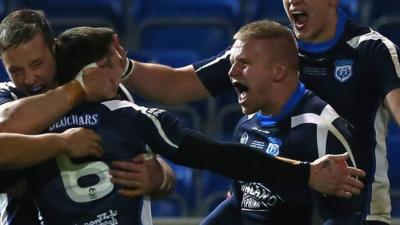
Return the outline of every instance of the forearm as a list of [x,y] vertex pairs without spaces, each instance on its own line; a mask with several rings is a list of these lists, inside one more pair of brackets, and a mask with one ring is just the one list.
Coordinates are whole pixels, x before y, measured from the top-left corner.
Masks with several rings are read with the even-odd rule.
[[40,132],[47,128],[59,118],[74,107],[76,105],[85,99],[85,93],[81,86],[75,81],[74,81],[42,94],[28,97],[6,103],[0,106],[0,132],[8,132],[15,133],[32,134]]
[[134,64],[134,68],[132,72],[123,82],[129,89],[136,92],[145,98],[167,105],[176,105],[210,96],[210,95],[199,79],[194,69],[191,65],[177,69],[162,65],[147,63],[142,63],[135,61]]
[[2,133],[0,136],[0,169],[16,169],[28,167],[44,161],[53,157],[63,152],[67,144],[61,136],[60,134],[27,135],[8,133]]
[[173,160],[176,163],[191,167],[202,169],[207,169],[236,180],[263,182],[292,185],[307,185],[310,171],[309,164],[304,164],[298,161],[290,160],[282,160],[279,158],[273,157],[244,145],[240,144],[220,144],[197,134],[191,134],[181,143]]

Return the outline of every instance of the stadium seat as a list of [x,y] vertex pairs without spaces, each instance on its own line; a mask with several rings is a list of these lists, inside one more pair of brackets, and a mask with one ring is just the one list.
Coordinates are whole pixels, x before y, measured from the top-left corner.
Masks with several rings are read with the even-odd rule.
[[393,16],[397,16],[400,8],[400,1],[396,0],[363,0],[362,4],[360,4],[360,7],[366,7],[362,5],[367,5],[367,9],[362,13],[366,14],[364,19],[363,22],[370,24],[377,20],[378,18],[383,17],[389,16],[389,17]]
[[398,46],[400,46],[400,16],[384,16],[386,17],[381,17],[374,21],[373,25],[372,26],[380,33],[388,38],[392,41]]
[[359,15],[359,0],[340,0],[339,3],[339,7],[349,16],[355,19],[358,19]]
[[84,0],[86,1],[76,0],[18,0],[11,6],[14,8],[21,8],[25,7],[35,9],[39,9],[44,11],[53,27],[55,34],[57,34],[69,28],[76,26],[105,26],[114,28],[121,34],[124,30],[124,20],[123,0],[115,0],[111,1],[107,0]]
[[201,198],[204,204],[199,205],[199,209],[202,214],[206,214],[210,213],[213,209],[225,199],[229,190],[231,180],[227,178],[214,173],[209,171],[202,171],[202,177],[201,175],[202,185],[202,193]]
[[215,121],[217,122],[215,125],[215,136],[216,136],[218,140],[225,141],[234,141],[234,137],[233,136],[236,126],[239,121],[243,116],[243,114],[240,107],[237,103],[232,103],[234,104],[228,104],[222,107],[218,110],[218,113]]
[[245,21],[249,22],[262,19],[268,19],[280,22],[280,23],[287,24],[289,23],[283,6],[282,1],[270,0],[245,0],[247,1],[243,1],[243,6]]
[[240,0],[189,0],[191,1],[183,0],[166,0],[162,1],[156,0],[136,0],[133,5],[134,9],[133,12],[136,23],[140,23],[145,20],[157,18],[178,18],[199,19],[197,18],[204,19],[222,20],[230,23],[236,24],[240,22],[241,15]]
[[225,49],[231,44],[232,36],[234,31],[232,27],[225,23],[219,21],[209,20],[193,20],[187,19],[183,20],[167,19],[156,19],[152,20],[148,20],[142,23],[138,24],[137,33],[137,50],[142,51],[157,52],[164,51],[191,51],[196,53],[201,58],[206,58],[216,54]]
[[[177,165],[170,162],[171,161],[166,160],[173,170],[175,174],[176,178],[176,183],[175,188],[170,197],[163,199],[158,200],[153,209],[156,214],[160,216],[167,213],[176,214],[182,214],[179,216],[187,216],[191,214],[195,210],[195,206],[197,202],[198,194],[197,196],[196,177],[196,171],[191,168],[186,167]],[[164,209],[163,207],[167,208],[171,206],[177,207],[177,209]],[[156,207],[159,212],[155,212]]]
[[391,122],[389,126],[389,134],[387,139],[388,149],[388,156],[387,156],[389,163],[389,178],[391,182],[391,189],[400,192],[400,165],[397,160],[400,159],[400,128],[393,122]]
[[187,210],[187,205],[183,198],[180,196],[176,194],[171,194],[171,195],[165,198],[153,200],[151,202],[152,216],[155,217],[183,217],[188,215]]

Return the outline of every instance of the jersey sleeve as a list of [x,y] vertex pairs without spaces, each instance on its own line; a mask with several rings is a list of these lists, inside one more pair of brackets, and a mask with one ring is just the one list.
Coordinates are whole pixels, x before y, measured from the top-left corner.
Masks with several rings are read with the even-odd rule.
[[400,75],[399,48],[392,42],[388,39],[382,36],[379,40],[370,40],[359,46],[362,55],[365,57],[364,61],[366,64],[371,66],[371,71],[372,79],[376,82],[374,82],[378,87],[378,91],[379,95],[382,99],[391,91],[395,89],[400,88]]
[[[316,197],[316,203],[319,209],[322,218],[325,224],[342,224],[355,225],[358,220],[357,215],[358,206],[357,205],[357,197],[353,197],[349,199],[344,199],[329,195],[325,196],[319,193],[315,193]],[[348,152],[350,156],[350,160],[348,160],[348,164],[352,166],[357,166],[357,162],[354,161],[354,155],[356,148],[353,137],[353,131],[351,125],[346,121],[340,117],[332,122],[333,127],[330,131],[327,137],[326,148],[327,154],[341,154],[345,152]],[[337,210],[339,208],[342,210]]]
[[232,89],[232,85],[230,81],[228,73],[230,69],[231,64],[230,63],[230,50],[228,50],[214,57],[197,62],[193,64],[193,66],[199,78],[208,91],[214,96],[216,96],[228,90]]
[[230,178],[245,181],[268,182],[280,184],[297,185],[307,185],[309,177],[309,163],[290,164],[245,145],[233,143],[220,143],[203,135],[183,126],[178,120],[164,110],[141,107],[142,119],[138,127],[142,127],[141,135],[151,149],[175,163],[185,166],[200,169],[206,169]]
[[16,90],[13,86],[11,82],[4,82],[0,83],[0,105],[3,104],[7,102],[13,101],[17,99],[17,95],[13,92]]

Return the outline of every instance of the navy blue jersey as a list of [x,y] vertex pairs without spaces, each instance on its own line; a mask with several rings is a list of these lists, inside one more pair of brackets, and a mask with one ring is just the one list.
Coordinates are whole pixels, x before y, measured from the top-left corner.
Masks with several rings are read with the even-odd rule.
[[65,156],[60,156],[49,162],[37,171],[37,175],[33,177],[37,203],[46,224],[54,225],[63,224],[90,224],[94,223],[103,224],[151,224],[150,204],[147,197],[126,198],[117,193],[119,187],[114,186],[110,181],[109,169],[113,160],[129,160],[138,155],[147,152],[147,146],[167,157],[175,152],[188,131],[181,126],[176,119],[163,111],[158,109],[150,109],[138,106],[126,101],[112,100],[101,103],[86,103],[79,106],[64,116],[49,128],[49,132],[61,132],[73,127],[84,127],[92,129],[101,136],[104,153],[101,158],[87,158],[75,160]]
[[[306,90],[302,84],[283,107],[282,113],[273,117],[264,116],[259,112],[252,115],[246,116],[239,121],[234,137],[236,141],[250,146],[271,155],[306,161],[312,161],[326,154],[336,154],[349,151],[352,160],[351,143],[351,132],[348,125],[331,107],[311,92]],[[310,189],[306,186],[287,186],[265,183],[234,181],[233,189],[241,204],[241,211],[243,224],[254,225],[270,224],[289,225],[293,224],[302,225],[310,225],[313,206]],[[347,215],[356,216],[356,210],[353,203],[356,199],[346,200],[330,197],[323,197],[318,195],[319,201],[329,201],[333,208],[345,210]],[[320,209],[326,211],[324,217],[331,218],[334,214],[324,207]]]
[[[1,176],[3,180],[1,187],[0,200],[0,224],[5,225],[39,225],[38,212],[36,205],[32,198],[30,189],[26,189],[25,178],[32,175],[31,173],[34,168],[29,168],[25,169],[0,171]],[[0,104],[2,104],[16,100],[26,96],[18,90],[12,82],[2,82],[0,85]],[[132,97],[126,89],[121,84],[120,87],[119,94],[125,99],[133,101]]]
[[[331,40],[325,43],[313,44],[298,41],[300,60],[300,77],[306,86],[331,105],[339,114],[353,125],[355,130],[354,135],[358,151],[354,152],[359,167],[367,172],[367,176],[363,181],[365,186],[362,192],[362,200],[359,207],[363,207],[367,220],[377,220],[389,223],[391,210],[389,194],[389,182],[387,174],[388,166],[386,158],[386,148],[387,124],[390,117],[383,105],[383,100],[387,93],[400,87],[400,79],[399,50],[391,41],[369,28],[360,26],[353,21],[346,18],[339,10],[339,18],[336,36]],[[229,66],[229,50],[219,56],[199,62],[193,65],[200,79],[211,94],[216,95],[232,87],[228,76]]]

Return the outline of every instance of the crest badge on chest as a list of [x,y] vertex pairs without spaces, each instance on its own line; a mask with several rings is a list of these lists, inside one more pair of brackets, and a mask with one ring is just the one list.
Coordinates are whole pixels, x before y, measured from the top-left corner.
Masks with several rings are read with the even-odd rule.
[[335,70],[334,74],[336,79],[341,82],[345,82],[352,76],[353,72],[352,70],[353,66],[353,60],[346,59],[344,60],[337,60],[335,63]]

